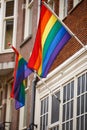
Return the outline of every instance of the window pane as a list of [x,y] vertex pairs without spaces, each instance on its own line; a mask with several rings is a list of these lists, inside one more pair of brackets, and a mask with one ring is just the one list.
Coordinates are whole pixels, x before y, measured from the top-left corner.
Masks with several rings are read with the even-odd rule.
[[63,90],[63,95],[64,93],[63,98],[63,102],[66,102],[66,85]]
[[66,118],[68,121],[69,117],[69,111],[70,111],[69,107],[69,103],[67,103],[67,112],[66,117],[68,118]]
[[65,124],[63,124],[62,129],[63,130],[65,130]]
[[[59,108],[60,102],[56,99],[54,95],[52,97],[52,112],[51,119],[51,123],[57,122],[59,119]],[[60,100],[60,93],[59,91],[56,95]],[[55,113],[57,114],[54,114]]]
[[14,14],[14,1],[8,1],[10,2],[6,2],[6,12],[5,16],[8,17],[9,16],[13,16]]
[[73,121],[70,121],[70,130],[73,130]]
[[67,122],[66,125],[66,130],[69,130],[69,122]]
[[70,84],[68,84],[67,87],[67,101],[70,100]]
[[87,113],[85,116],[85,130],[87,130]]
[[43,101],[41,101],[41,116],[43,113]]
[[77,100],[77,115],[81,114],[80,113],[80,97],[78,97]]
[[87,113],[87,94],[86,92],[86,96],[85,105],[85,110]]
[[9,48],[8,47],[7,43],[10,42],[12,43],[13,35],[13,20],[7,20],[6,23],[6,27],[5,40],[5,49]]
[[71,100],[74,96],[74,81],[72,81],[71,84]]
[[73,101],[71,101],[71,109],[70,118],[73,118]]
[[65,121],[65,117],[66,105],[64,103],[63,108],[63,121]]
[[47,130],[48,122],[48,97],[44,99],[41,101],[41,107],[40,120],[40,130]]
[[84,113],[84,95],[82,95],[81,98],[81,114]]
[[84,130],[84,116],[82,116],[81,119],[81,130]]
[[77,118],[77,130],[80,130],[80,118],[81,117]]
[[86,74],[82,75],[82,92],[86,91],[85,90],[85,75]]
[[87,72],[86,74],[86,92],[87,90]]
[[79,77],[78,80],[78,91],[77,89],[78,95],[80,94],[81,84],[81,77]]

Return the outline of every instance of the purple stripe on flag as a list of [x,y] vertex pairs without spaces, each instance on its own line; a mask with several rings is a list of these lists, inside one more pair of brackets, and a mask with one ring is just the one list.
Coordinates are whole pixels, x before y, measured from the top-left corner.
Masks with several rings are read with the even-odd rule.
[[49,60],[45,69],[45,73],[41,76],[43,77],[46,77],[51,66],[53,62],[63,47],[68,41],[71,37],[71,35],[67,32],[63,38],[60,42],[56,47],[54,50],[54,51],[49,59]]

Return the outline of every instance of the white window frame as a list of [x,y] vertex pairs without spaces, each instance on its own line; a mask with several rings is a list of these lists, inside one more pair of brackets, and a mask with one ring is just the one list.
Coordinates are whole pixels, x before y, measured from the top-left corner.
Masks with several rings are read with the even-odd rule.
[[33,0],[29,3],[29,0],[26,0],[25,10],[26,8],[25,13],[25,19],[24,32],[24,39],[28,39],[26,38],[31,37],[32,33],[32,12]]
[[[38,129],[40,129],[40,115],[41,103],[40,101],[48,95],[49,99],[49,105],[48,116],[49,114],[48,119],[48,129],[51,130],[53,129],[51,128],[55,128],[54,127],[59,125],[59,130],[62,130],[62,119],[63,103],[63,87],[69,83],[73,81],[74,81],[74,95],[73,99],[70,99],[70,101],[73,100],[73,130],[76,130],[76,119],[77,115],[76,117],[77,109],[76,111],[77,99],[77,83],[78,77],[81,73],[82,76],[83,73],[87,73],[87,61],[86,63],[87,57],[86,52],[84,52],[84,49],[82,49],[79,51],[67,60],[57,68],[52,72],[49,74],[48,75],[46,79],[43,79],[44,83],[45,81],[48,87],[48,90],[47,87],[41,82],[43,81],[38,82],[36,92],[36,98],[35,115],[35,124],[39,125],[38,126]],[[52,95],[51,91],[54,92],[58,92],[56,91],[60,90],[60,101],[61,99],[60,106],[60,112],[59,121],[55,123],[51,124],[51,107],[52,109],[51,103],[52,99]],[[69,120],[71,120],[70,118]]]
[[[1,27],[0,36],[0,45],[1,43],[0,48],[0,53],[8,53],[13,51],[13,50],[9,48],[10,49],[4,49],[4,46],[5,42],[4,44],[5,36],[5,21],[8,19],[13,19],[14,22],[13,27],[13,40],[11,44],[14,46],[16,46],[16,39],[17,25],[17,16],[18,2],[17,0],[8,0],[4,1],[5,0],[1,1],[2,6],[1,9],[1,23],[0,24],[2,28]],[[14,16],[9,17],[5,17],[5,12],[6,2],[8,2],[9,1],[14,1]]]
[[[73,8],[68,12],[68,0],[60,0],[59,3],[59,16],[62,21],[66,16],[67,18],[68,13],[70,12],[83,0],[73,0]],[[65,1],[65,5],[64,3]]]
[[[10,121],[11,123],[12,117],[12,107],[11,109],[12,103],[12,98],[11,100],[10,96],[12,85],[11,81],[7,86],[7,93],[6,106],[6,117],[5,121],[10,123],[5,123],[7,124],[6,125],[5,128],[8,130],[10,129],[10,124],[11,126]],[[10,117],[9,115],[10,112]]]
[[[28,75],[28,78],[26,80],[26,85],[27,83],[25,90],[25,106],[21,107],[20,109],[19,122],[19,130],[25,130],[27,127],[27,94],[29,90],[30,84],[30,80]],[[26,119],[25,117],[26,115]]]
[[82,1],[83,0],[74,0],[74,7]]

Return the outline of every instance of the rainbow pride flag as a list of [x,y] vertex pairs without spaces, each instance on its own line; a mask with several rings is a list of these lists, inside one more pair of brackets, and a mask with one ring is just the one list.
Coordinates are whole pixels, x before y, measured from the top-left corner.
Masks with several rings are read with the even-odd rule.
[[32,70],[27,67],[27,63],[25,59],[18,53],[18,55],[16,52],[16,62],[14,72],[14,80],[12,89],[11,96],[13,98],[15,98],[15,108],[18,109],[23,106],[25,105],[25,84],[24,80],[32,73]]
[[69,40],[71,38],[71,34],[68,31],[56,16],[56,15],[53,14],[52,11],[45,6],[43,2],[41,5],[40,18],[38,27],[35,41],[34,46],[31,57],[29,58],[28,65],[29,68],[36,70],[39,75],[39,76],[44,77],[46,77],[48,73],[50,68],[56,57],[64,46]]

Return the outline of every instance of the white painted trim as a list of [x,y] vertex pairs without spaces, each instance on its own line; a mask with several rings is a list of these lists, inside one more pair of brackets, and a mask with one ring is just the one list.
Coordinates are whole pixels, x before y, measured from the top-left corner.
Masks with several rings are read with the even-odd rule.
[[0,63],[0,70],[5,69],[9,69],[14,68],[14,66],[15,62],[3,62],[5,63]]
[[[75,93],[73,100],[74,101],[73,104],[74,105],[73,112],[74,112],[73,117],[74,123],[73,121],[74,125],[73,130],[75,129],[76,130],[76,108],[75,106],[77,105],[76,98],[77,98],[76,95],[77,91],[75,87],[77,86],[77,81],[78,75],[80,75],[81,73],[81,75],[85,72],[87,72],[87,51],[83,48],[81,49],[68,59],[62,64],[59,66],[54,70],[48,74],[47,78],[43,79],[43,80],[47,85],[49,87],[51,91],[55,92],[60,89],[60,101],[61,99],[60,106],[60,111],[59,122],[58,122],[51,124],[51,101],[52,95],[49,90],[49,89],[47,89],[41,81],[38,82],[36,88],[36,102],[35,111],[36,109],[35,113],[36,117],[35,118],[35,123],[37,123],[39,129],[40,125],[40,117],[40,116],[39,117],[38,119],[37,116],[38,118],[38,114],[40,115],[40,113],[41,112],[37,110],[40,110],[40,105],[41,107],[40,100],[44,98],[48,95],[49,95],[49,106],[48,115],[49,113],[48,120],[48,128],[51,128],[56,125],[59,125],[59,129],[62,129],[62,116],[63,112],[62,114],[63,105],[62,107],[63,103],[63,87],[67,84],[72,81],[74,81],[74,95]],[[86,47],[87,49],[87,46],[85,46]]]
[[[2,27],[0,31],[0,46],[1,44],[0,49],[0,54],[4,53],[8,53],[13,52],[12,49],[4,49],[4,45],[5,33],[5,21],[3,20],[9,19],[13,19],[14,20],[13,29],[13,41],[12,42],[13,46],[16,46],[16,39],[17,25],[17,19],[18,13],[17,15],[18,11],[18,1],[16,0],[14,0],[14,11],[14,16],[8,17],[4,17],[5,11],[5,2],[9,1],[13,1],[13,0],[7,0],[5,1],[1,1],[2,5],[1,12],[1,21],[0,26]],[[3,30],[3,28],[4,28],[4,29]],[[3,36],[3,34],[4,34],[4,35]]]
[[[61,72],[63,71],[60,71],[64,69],[62,68],[64,68],[69,65],[69,64],[73,62],[79,57],[86,51],[83,47],[82,49],[81,49],[69,58],[60,65],[47,75],[47,78],[44,78],[43,81],[47,81],[48,80],[57,73],[60,72],[60,77],[62,73]],[[39,80],[38,85],[42,84],[41,80],[40,82]],[[87,45],[85,47],[87,50]],[[85,56],[85,58],[86,58],[86,57]]]

